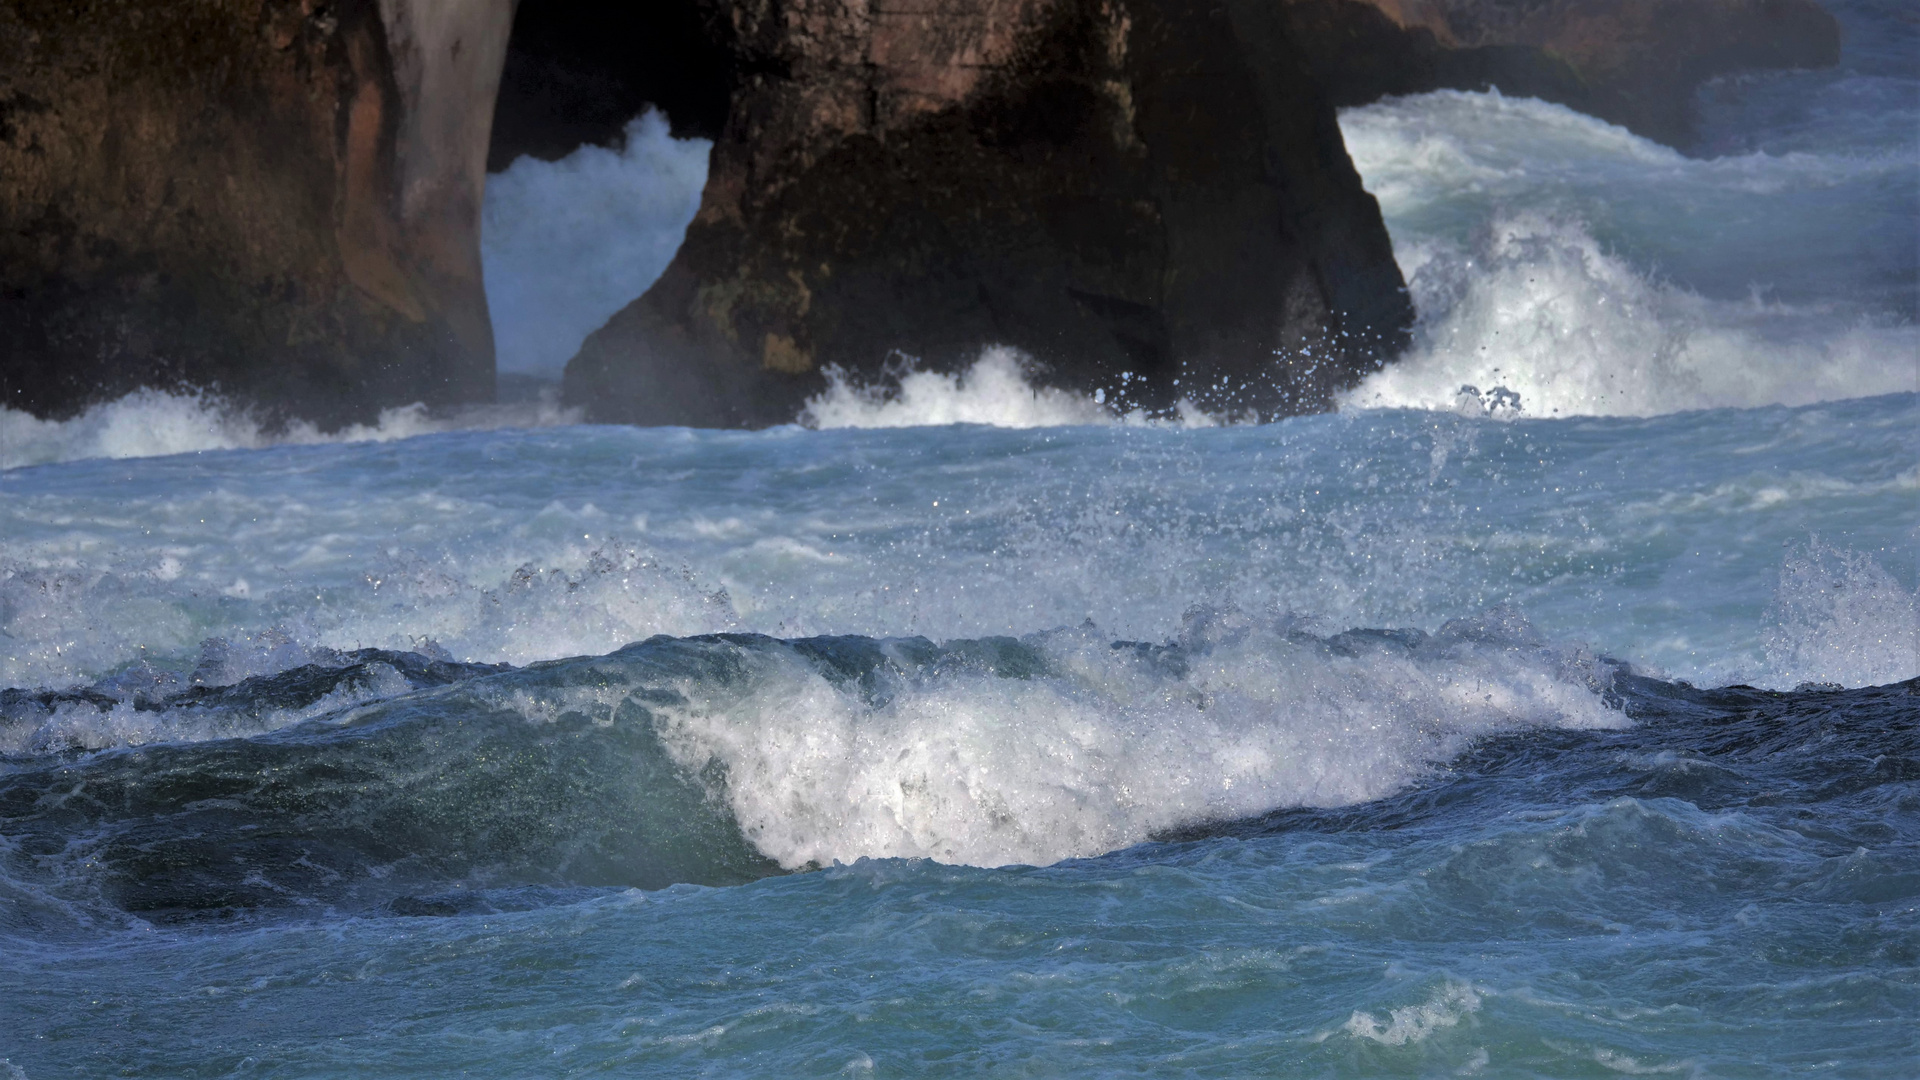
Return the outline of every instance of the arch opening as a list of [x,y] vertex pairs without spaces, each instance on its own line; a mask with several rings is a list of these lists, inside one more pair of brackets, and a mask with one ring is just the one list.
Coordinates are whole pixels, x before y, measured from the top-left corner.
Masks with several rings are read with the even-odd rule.
[[725,122],[733,73],[727,48],[703,21],[694,0],[656,0],[632,5],[586,0],[524,0],[517,13],[495,114],[482,231],[483,261],[496,342],[499,393],[504,401],[554,394],[565,364],[589,334],[651,286],[676,253],[702,196],[711,144]]

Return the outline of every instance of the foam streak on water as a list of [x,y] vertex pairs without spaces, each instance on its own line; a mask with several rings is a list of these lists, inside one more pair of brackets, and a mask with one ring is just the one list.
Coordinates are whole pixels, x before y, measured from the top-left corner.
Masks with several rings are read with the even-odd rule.
[[214,450],[257,449],[275,445],[302,446],[356,442],[386,442],[444,431],[542,427],[579,422],[579,413],[547,400],[510,405],[469,407],[437,415],[420,404],[384,409],[373,424],[353,424],[327,433],[302,420],[276,427],[221,398],[207,393],[140,390],[116,400],[95,404],[69,420],[46,420],[0,406],[0,470],[63,461],[154,457]]

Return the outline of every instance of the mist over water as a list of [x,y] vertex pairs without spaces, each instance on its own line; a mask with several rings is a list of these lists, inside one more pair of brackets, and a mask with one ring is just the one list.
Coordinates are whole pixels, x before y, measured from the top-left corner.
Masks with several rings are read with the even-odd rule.
[[386,442],[442,432],[546,427],[579,422],[579,413],[549,400],[490,406],[471,406],[436,415],[419,403],[383,410],[373,424],[355,424],[325,433],[303,420],[276,427],[218,396],[209,393],[143,390],[94,406],[66,421],[43,420],[18,411],[0,408],[0,469],[82,460],[145,458],[212,451],[362,442]]
[[1916,150],[1904,146],[1690,158],[1559,106],[1486,94],[1445,92],[1346,111],[1342,123],[1357,165],[1381,203],[1421,318],[1410,354],[1344,397],[1349,407],[1488,408],[1537,415],[1652,415],[1683,410],[1802,403],[1920,389],[1920,331],[1914,326],[1914,245],[1889,242],[1913,217]]
[[482,257],[500,371],[557,380],[585,337],[646,290],[672,260],[699,205],[712,143],[705,139],[674,140],[661,113],[649,111],[629,122],[620,148],[584,147],[556,163],[525,157],[488,179],[482,227]]
[[[1685,156],[1558,107],[1491,94],[1434,93],[1346,111],[1342,130],[1385,215],[1420,314],[1413,351],[1324,414],[1257,426],[1188,409],[1150,418],[1046,386],[1028,358],[991,346],[964,372],[903,371],[879,386],[837,377],[785,427],[760,432],[588,427],[550,403],[434,415],[416,406],[339,433],[268,428],[212,397],[144,392],[55,423],[0,410],[0,971],[0,1073],[84,1075],[1201,1075],[1901,1075],[1914,1057],[1920,959],[1920,369],[1913,225],[1920,217],[1919,29],[1900,5],[1845,4],[1848,58],[1837,71],[1746,76],[1706,88],[1701,156]],[[485,259],[504,370],[552,378],[582,338],[660,273],[696,205],[707,150],[639,117],[622,147],[518,164],[490,181]]]

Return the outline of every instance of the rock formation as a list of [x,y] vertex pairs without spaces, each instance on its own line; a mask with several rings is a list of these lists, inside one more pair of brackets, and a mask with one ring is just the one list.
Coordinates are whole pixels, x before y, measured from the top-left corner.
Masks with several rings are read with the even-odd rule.
[[1316,78],[1337,106],[1364,104],[1384,96],[1447,88],[1484,90],[1496,86],[1506,93],[1556,102],[1623,126],[1642,136],[1685,149],[1692,139],[1694,90],[1710,78],[1740,70],[1827,66],[1839,60],[1839,28],[1833,17],[1812,0],[1283,0],[1291,33]]
[[1838,50],[1834,22],[1808,0],[904,0],[527,0],[516,22],[514,0],[0,0],[0,405],[56,416],[143,385],[210,387],[274,413],[339,424],[392,404],[485,401],[493,394],[492,344],[477,253],[481,189],[510,26],[519,34],[492,156],[563,154],[579,141],[610,138],[642,101],[667,105],[678,130],[717,136],[709,184],[685,245],[661,281],[591,338],[567,370],[566,395],[600,420],[753,425],[788,421],[834,363],[869,378],[900,358],[951,369],[991,342],[1019,346],[1045,366],[1043,378],[1165,408],[1176,398],[1269,415],[1317,408],[1396,349],[1412,316],[1378,213],[1346,156],[1332,109],[1394,92],[1493,85],[1562,102],[1682,145],[1698,81],[1733,68],[1828,63]]
[[1129,392],[1138,404],[1163,407],[1180,395],[1217,408],[1254,408],[1267,415],[1314,409],[1396,348],[1412,316],[1379,214],[1347,158],[1333,111],[1288,39],[1282,9],[1266,0],[911,0],[893,6],[834,0],[734,0],[729,28],[738,79],[699,213],[678,256],[655,287],[592,336],[568,368],[565,395],[599,420],[751,426],[789,421],[830,364],[869,376],[899,357],[951,369],[991,342],[1017,346],[1044,364],[1048,382]]
[[362,418],[381,405],[491,400],[493,346],[478,264],[478,222],[488,130],[514,0],[169,0],[151,5],[114,0],[0,0],[0,404],[55,416],[139,386],[207,386],[274,412],[332,424]]
[[1378,213],[1347,160],[1332,109],[1394,93],[1491,86],[1561,102],[1678,146],[1689,138],[1692,94],[1702,80],[1733,69],[1828,64],[1838,56],[1836,23],[1810,0],[930,0],[716,0],[734,86],[701,210],[678,257],[655,287],[590,337],[567,371],[566,396],[600,419],[653,423],[764,424],[789,420],[831,364],[871,379],[892,361],[952,369],[987,343],[1013,344],[1039,359],[1049,383],[1130,391],[1135,403],[1163,408],[1176,397],[1269,415],[1315,409],[1392,353],[1411,317]]

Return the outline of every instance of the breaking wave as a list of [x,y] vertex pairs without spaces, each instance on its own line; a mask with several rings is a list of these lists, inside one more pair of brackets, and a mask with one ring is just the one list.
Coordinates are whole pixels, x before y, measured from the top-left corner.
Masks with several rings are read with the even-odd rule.
[[490,406],[475,406],[439,413],[417,404],[383,410],[373,424],[352,425],[327,433],[302,420],[281,427],[265,424],[249,411],[210,393],[143,389],[113,401],[97,404],[68,420],[47,420],[0,406],[0,470],[86,459],[127,459],[209,451],[264,448],[270,446],[389,441],[448,431],[543,427],[579,422],[578,410],[562,408],[553,400]]
[[[788,868],[860,857],[924,857],[970,865],[1039,864],[1102,854],[1177,827],[1243,818],[1283,806],[1337,806],[1367,801],[1399,789],[1480,734],[1529,726],[1610,727],[1625,723],[1596,693],[1606,668],[1580,653],[1558,655],[1496,617],[1453,624],[1432,637],[1416,632],[1357,632],[1322,639],[1229,609],[1194,612],[1179,640],[1165,647],[1110,642],[1091,629],[933,647],[921,642],[818,641],[754,656],[758,676],[740,694],[684,689],[685,701],[655,709],[656,729],[669,753],[687,769],[720,769],[726,805],[759,851]],[[838,673],[806,652],[860,665]]]
[[968,370],[945,374],[909,367],[876,384],[858,383],[842,368],[828,370],[829,388],[808,401],[800,414],[800,423],[811,428],[896,428],[961,424],[976,424],[1016,428],[1118,423],[1116,415],[1089,395],[1034,385],[1029,376],[1029,361],[1013,348],[988,347]]
[[1401,254],[1421,318],[1410,352],[1342,397],[1343,407],[1395,407],[1454,410],[1493,416],[1648,416],[1698,409],[1794,405],[1920,390],[1920,333],[1912,326],[1752,300],[1745,302],[1716,301],[1646,276],[1603,248],[1582,225],[1535,215],[1519,215],[1497,221],[1470,253],[1435,243]]
[[1222,422],[1181,398],[1170,418],[1151,418],[1143,411],[1120,412],[1108,405],[1104,389],[1086,393],[1045,386],[1036,381],[1032,359],[1017,350],[1002,345],[985,348],[973,364],[961,371],[949,373],[922,370],[909,364],[872,383],[857,382],[844,368],[828,368],[829,387],[806,402],[798,421],[809,428],[897,428],[973,424],[1017,429],[1085,425],[1167,426],[1198,428],[1218,426]]
[[1920,329],[1914,326],[1917,261],[1908,223],[1920,173],[1910,154],[1863,150],[1808,150],[1795,144],[1718,158],[1691,158],[1560,106],[1488,93],[1442,91],[1345,110],[1340,122],[1356,166],[1380,203],[1420,318],[1407,355],[1342,397],[1343,407],[1403,407],[1499,416],[1644,416],[1712,408],[1802,404],[1920,390]]
[[[923,638],[656,637],[608,655],[504,669],[396,652],[314,653],[286,672],[140,693],[110,682],[68,691],[0,691],[0,813],[43,872],[123,909],[172,910],[388,895],[423,880],[658,887],[678,880],[717,884],[864,857],[907,857],[988,866],[1096,856],[1178,828],[1246,818],[1280,808],[1349,806],[1399,791],[1486,734],[1532,728],[1620,728],[1627,720],[1604,697],[1616,668],[1579,650],[1548,647],[1513,612],[1497,609],[1429,635],[1418,631],[1355,631],[1324,637],[1231,609],[1197,609],[1172,643],[1111,642],[1092,628],[936,644]],[[91,810],[75,815],[34,794],[85,776]],[[190,772],[210,795],[182,809],[169,785]],[[146,827],[153,814],[171,814],[163,839]]]

